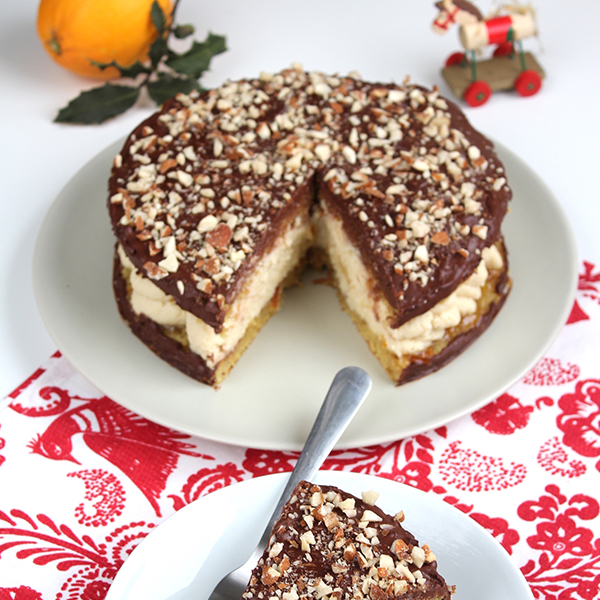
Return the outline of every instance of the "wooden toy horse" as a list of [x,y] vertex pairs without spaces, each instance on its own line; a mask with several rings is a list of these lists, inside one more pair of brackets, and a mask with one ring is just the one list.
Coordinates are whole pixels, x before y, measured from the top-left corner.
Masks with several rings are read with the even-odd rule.
[[498,14],[486,19],[474,5],[465,0],[442,0],[435,5],[441,11],[433,24],[433,30],[441,34],[445,33],[454,22],[460,25],[459,34],[461,43],[466,50],[473,51],[488,45],[497,44],[504,48],[506,43],[510,44],[537,34],[533,9],[528,6],[511,6],[504,7],[508,14],[502,15]]
[[533,95],[540,89],[543,72],[536,62],[532,70],[528,64],[535,60],[529,53],[526,57],[522,49],[521,40],[537,34],[534,11],[531,7],[517,4],[502,6],[488,18],[484,18],[478,8],[467,0],[442,0],[434,4],[440,11],[433,23],[433,28],[436,33],[445,34],[453,24],[458,24],[460,42],[467,53],[454,53],[446,60],[446,67],[461,64],[464,68],[470,63],[472,74],[472,84],[477,93],[465,91],[464,98],[472,106],[483,104],[490,97],[491,89],[488,83],[477,79],[476,51],[486,46],[495,45],[494,58],[514,56],[518,53],[520,64],[518,77],[507,86],[505,82],[496,85],[495,90],[513,86],[520,95]]

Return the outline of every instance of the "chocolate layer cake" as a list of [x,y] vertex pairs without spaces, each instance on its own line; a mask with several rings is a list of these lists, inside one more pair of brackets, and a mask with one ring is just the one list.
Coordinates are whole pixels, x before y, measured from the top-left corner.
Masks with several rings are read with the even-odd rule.
[[471,127],[460,110],[434,91],[411,85],[369,83],[357,78],[303,72],[299,67],[251,80],[228,82],[214,91],[178,96],[136,128],[115,160],[110,181],[109,208],[116,239],[114,286],[121,314],[135,332],[153,351],[185,373],[217,387],[262,326],[279,307],[282,287],[295,279],[308,259],[328,264],[341,301],[376,356],[397,384],[434,371],[459,353],[486,328],[503,303],[510,287],[500,227],[511,195],[503,168],[490,142]]
[[373,492],[364,493],[362,500],[331,486],[320,486],[301,481],[274,526],[270,542],[253,573],[241,600],[267,599],[296,600],[320,599],[341,600],[353,598],[381,600],[397,597],[405,599],[434,600],[450,599],[454,591],[437,571],[436,557],[426,544],[420,545],[412,535],[402,527],[403,512],[391,517],[374,505],[378,495]]

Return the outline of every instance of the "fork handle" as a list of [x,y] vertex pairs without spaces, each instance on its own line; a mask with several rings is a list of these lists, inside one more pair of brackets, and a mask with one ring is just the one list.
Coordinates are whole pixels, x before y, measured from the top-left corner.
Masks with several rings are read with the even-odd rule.
[[346,367],[337,373],[332,383],[293,471],[263,534],[257,549],[261,556],[269,541],[271,531],[285,504],[289,499],[298,483],[303,480],[311,480],[320,468],[364,401],[371,389],[372,384],[371,379],[365,371],[357,367]]

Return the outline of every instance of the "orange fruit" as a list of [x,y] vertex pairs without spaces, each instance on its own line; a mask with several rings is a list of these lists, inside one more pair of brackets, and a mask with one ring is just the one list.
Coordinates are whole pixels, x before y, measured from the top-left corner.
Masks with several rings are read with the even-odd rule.
[[[83,76],[101,79],[108,79],[118,77],[119,73],[115,67],[109,67],[103,70],[93,65],[92,60],[101,63],[109,63],[113,61],[125,67],[146,58],[150,47],[158,34],[151,17],[151,8],[153,0],[41,0],[38,11],[37,32],[46,50],[55,61],[66,69]],[[172,0],[157,0],[169,20],[172,9]]]

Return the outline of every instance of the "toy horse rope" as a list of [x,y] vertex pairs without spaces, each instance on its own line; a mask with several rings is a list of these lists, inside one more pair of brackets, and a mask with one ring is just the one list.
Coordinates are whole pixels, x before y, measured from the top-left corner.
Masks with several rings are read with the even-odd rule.
[[531,14],[535,21],[536,16],[536,12],[533,6],[528,4],[527,5],[517,4],[503,4],[492,10],[488,16],[489,19],[505,12],[512,13],[523,14],[527,13]]

